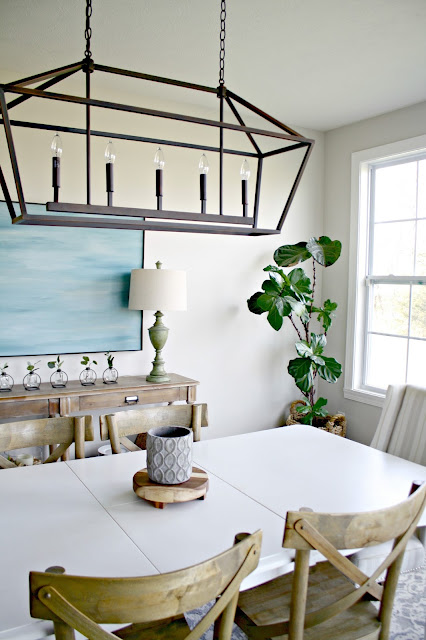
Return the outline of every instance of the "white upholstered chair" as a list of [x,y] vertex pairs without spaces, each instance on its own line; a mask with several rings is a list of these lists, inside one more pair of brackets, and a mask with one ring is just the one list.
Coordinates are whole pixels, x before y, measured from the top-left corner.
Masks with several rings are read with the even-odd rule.
[[409,385],[390,385],[387,390],[386,397],[379,422],[371,444],[375,448],[419,464],[426,465],[426,387],[420,387]]
[[[421,465],[426,465],[426,387],[419,387],[411,385],[390,385],[387,390],[386,396],[379,422],[370,446]],[[426,546],[426,527],[420,527],[409,541],[406,548],[402,569],[403,572],[411,570],[420,566],[424,563]],[[366,573],[379,564],[388,551],[386,544],[364,549],[352,556],[352,560]]]

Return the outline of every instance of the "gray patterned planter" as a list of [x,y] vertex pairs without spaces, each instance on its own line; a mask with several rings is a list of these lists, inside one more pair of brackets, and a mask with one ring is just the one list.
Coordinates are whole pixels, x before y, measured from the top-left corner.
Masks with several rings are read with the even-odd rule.
[[146,448],[147,450],[147,470],[149,478],[152,482],[169,485],[180,484],[186,481],[190,478],[192,469],[192,453],[193,431],[184,427],[170,426],[150,429],[147,434]]

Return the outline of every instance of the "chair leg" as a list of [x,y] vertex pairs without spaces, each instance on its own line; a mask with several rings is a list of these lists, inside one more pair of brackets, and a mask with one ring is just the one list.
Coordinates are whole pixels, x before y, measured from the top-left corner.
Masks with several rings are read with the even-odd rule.
[[222,617],[221,615],[214,621],[213,634],[213,639],[211,640],[219,640],[219,630],[221,618]]
[[221,615],[216,620],[214,624],[213,640],[230,640],[232,635],[233,626],[237,604],[238,602],[239,592],[237,592],[226,607]]
[[75,640],[74,630],[67,624],[61,621],[59,622],[54,622],[54,626],[55,638],[57,640]]
[[293,581],[291,602],[290,609],[289,636],[289,640],[303,640],[304,630],[304,623],[309,572],[309,560],[310,552],[307,550],[297,550],[296,553],[294,577]]
[[[379,639],[381,640],[385,640],[389,639],[392,610],[398,581],[403,560],[403,553],[401,553],[388,570],[387,577],[379,612],[379,616],[381,623],[381,629]],[[398,541],[398,538],[395,542],[395,545]]]

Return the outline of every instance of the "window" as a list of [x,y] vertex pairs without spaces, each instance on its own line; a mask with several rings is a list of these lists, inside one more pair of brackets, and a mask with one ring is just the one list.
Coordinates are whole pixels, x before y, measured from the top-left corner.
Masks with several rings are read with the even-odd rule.
[[352,172],[351,253],[348,311],[348,327],[346,360],[345,397],[380,405],[388,384],[399,383],[426,384],[426,135],[422,137],[353,154]]

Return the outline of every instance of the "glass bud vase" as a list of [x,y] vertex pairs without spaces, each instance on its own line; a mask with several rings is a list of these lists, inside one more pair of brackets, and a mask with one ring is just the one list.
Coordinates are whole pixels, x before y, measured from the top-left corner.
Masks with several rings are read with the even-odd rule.
[[86,367],[81,373],[79,377],[80,381],[83,386],[87,386],[94,385],[96,381],[97,377],[97,376],[94,370],[89,367]]
[[41,380],[40,376],[36,373],[32,372],[30,372],[24,377],[23,382],[24,388],[27,390],[35,390],[40,388]]
[[109,367],[104,371],[103,376],[103,382],[106,384],[110,384],[117,383],[118,377],[118,372],[115,368],[111,367]]
[[13,377],[3,371],[0,376],[0,392],[3,391],[11,391],[13,387],[14,383]]
[[67,381],[68,381],[68,377],[66,373],[60,369],[57,369],[57,370],[53,372],[50,378],[51,386],[54,388],[61,388],[66,387]]

